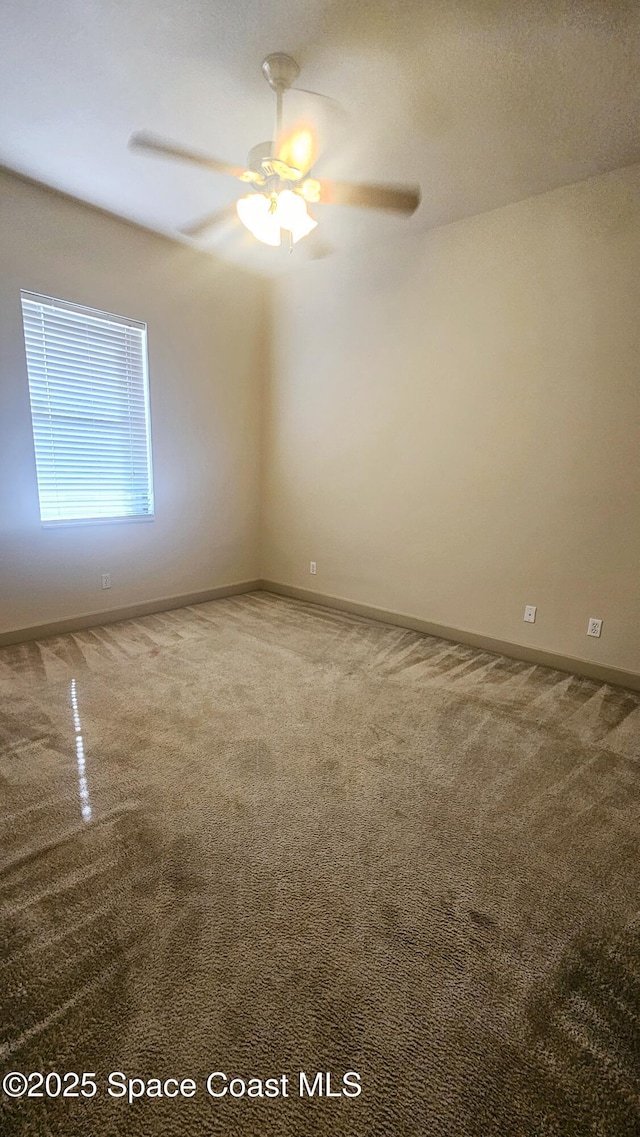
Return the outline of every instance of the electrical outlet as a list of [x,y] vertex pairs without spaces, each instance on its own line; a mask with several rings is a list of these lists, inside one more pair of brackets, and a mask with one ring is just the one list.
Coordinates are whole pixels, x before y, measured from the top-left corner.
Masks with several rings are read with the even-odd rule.
[[526,605],[524,612],[524,621],[527,622],[534,623],[536,618],[537,607],[532,605]]
[[587,635],[595,637],[600,637],[603,623],[602,619],[594,618],[589,618],[587,631]]
[[111,578],[110,573],[102,573],[101,576],[101,585],[102,589],[111,589]]
[[315,575],[317,571],[317,565],[315,561],[310,561],[310,564],[309,571],[311,575]]

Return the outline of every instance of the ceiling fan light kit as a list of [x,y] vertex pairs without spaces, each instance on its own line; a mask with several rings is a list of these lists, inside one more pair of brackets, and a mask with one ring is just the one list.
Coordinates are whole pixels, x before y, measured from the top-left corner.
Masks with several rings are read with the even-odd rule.
[[[351,184],[317,179],[308,175],[316,159],[316,142],[310,126],[297,127],[287,135],[282,134],[283,96],[299,76],[300,70],[295,60],[283,53],[272,53],[262,62],[263,75],[276,96],[274,140],[255,145],[249,153],[247,170],[240,170],[230,164],[187,149],[146,132],[135,133],[128,142],[131,148],[192,163],[215,172],[233,176],[253,188],[236,202],[235,211],[243,226],[261,243],[271,246],[280,246],[283,231],[287,234],[290,249],[317,227],[318,221],[310,215],[306,204],[336,204],[394,211],[408,216],[414,212],[420,201],[420,189],[415,187]],[[184,228],[182,232],[195,238],[228,216],[228,209],[219,210]]]
[[238,216],[243,225],[262,243],[277,247],[281,242],[281,230],[289,231],[291,243],[295,244],[317,226],[317,221],[309,215],[304,200],[292,190],[284,189],[269,196],[261,193],[251,193],[239,199],[236,206]]

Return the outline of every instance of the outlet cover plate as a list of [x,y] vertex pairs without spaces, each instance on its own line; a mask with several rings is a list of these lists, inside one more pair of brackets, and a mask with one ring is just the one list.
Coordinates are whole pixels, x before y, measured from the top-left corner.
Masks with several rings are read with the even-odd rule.
[[110,573],[102,573],[101,576],[101,589],[109,589],[111,586],[111,580]]
[[527,622],[534,623],[536,618],[537,607],[532,605],[526,605],[524,612],[524,621]]
[[587,636],[600,637],[602,628],[603,620],[598,618],[589,618],[587,632]]
[[315,561],[310,561],[310,563],[309,570],[310,574],[315,575],[317,572],[317,565]]

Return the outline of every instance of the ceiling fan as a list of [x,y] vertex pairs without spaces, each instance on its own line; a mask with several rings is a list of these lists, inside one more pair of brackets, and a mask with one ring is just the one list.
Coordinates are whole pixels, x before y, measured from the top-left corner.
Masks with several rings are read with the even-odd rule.
[[419,187],[339,182],[310,176],[316,157],[316,143],[313,131],[308,125],[298,126],[286,135],[282,133],[283,96],[297,78],[300,70],[295,60],[282,52],[268,55],[262,65],[263,75],[276,95],[274,140],[259,144],[250,151],[245,169],[191,150],[147,132],[135,132],[129,140],[129,147],[135,150],[188,162],[217,173],[237,178],[252,189],[234,203],[207,215],[181,228],[180,232],[190,237],[198,237],[235,213],[252,235],[266,245],[280,246],[283,232],[288,235],[289,248],[313,231],[318,223],[306,207],[316,204],[333,204],[391,211],[408,216],[416,210],[421,198]]
[[306,126],[298,127],[286,134],[282,134],[282,107],[284,92],[289,90],[301,71],[295,60],[279,51],[264,60],[263,73],[276,98],[274,141],[260,143],[249,152],[246,169],[183,147],[146,131],[133,134],[127,144],[131,149],[184,161],[216,173],[234,177],[250,187],[250,191],[231,205],[199,218],[179,231],[194,239],[235,214],[258,241],[275,246],[281,244],[283,231],[288,235],[290,248],[316,228],[318,222],[308,211],[308,205],[358,206],[367,209],[386,209],[409,217],[417,209],[421,195],[417,186],[399,185],[366,185],[349,182],[335,182],[310,176],[316,157],[316,143],[313,128]]

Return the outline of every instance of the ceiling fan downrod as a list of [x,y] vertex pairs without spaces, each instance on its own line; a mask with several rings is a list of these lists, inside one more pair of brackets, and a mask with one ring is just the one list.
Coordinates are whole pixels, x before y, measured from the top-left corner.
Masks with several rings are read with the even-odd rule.
[[285,53],[272,53],[265,58],[262,65],[262,72],[269,85],[276,95],[276,112],[274,136],[274,142],[276,146],[282,130],[282,109],[284,92],[290,88],[300,74],[300,68],[294,59]]

